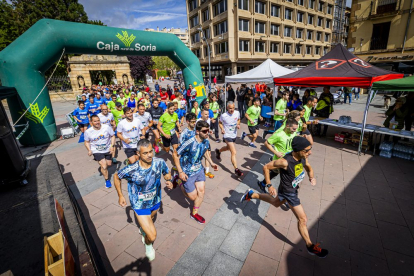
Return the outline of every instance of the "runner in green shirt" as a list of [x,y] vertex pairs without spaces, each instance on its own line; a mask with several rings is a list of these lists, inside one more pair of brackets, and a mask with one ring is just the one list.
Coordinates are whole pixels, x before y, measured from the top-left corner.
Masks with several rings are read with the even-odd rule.
[[180,124],[177,113],[175,113],[174,103],[170,102],[167,107],[167,111],[160,117],[157,127],[161,135],[162,140],[163,144],[163,148],[168,154],[171,144],[175,152],[179,144],[178,134],[176,132],[176,128],[180,134],[181,130],[180,129]]
[[210,109],[213,113],[213,117],[210,124],[210,129],[213,130],[214,130],[215,138],[217,143],[220,143],[221,141],[219,138],[219,120],[217,119],[219,114],[221,110],[220,111],[219,105],[217,101],[217,97],[215,94],[211,93],[210,92],[209,99],[209,105]]
[[252,140],[249,144],[250,147],[257,148],[257,147],[254,143],[258,136],[258,123],[259,117],[261,121],[263,119],[260,114],[261,114],[261,108],[260,106],[261,102],[260,98],[255,98],[253,102],[253,104],[247,111],[245,115],[246,119],[247,119],[248,127],[250,134],[248,135],[247,133],[243,132],[241,136],[242,141],[247,136]]
[[273,131],[267,130],[266,129],[263,133],[263,139],[265,139],[266,135],[270,133],[274,133],[275,132],[282,127],[283,121],[285,120],[287,113],[288,115],[287,105],[289,97],[289,96],[288,92],[282,92],[280,93],[282,97],[276,104],[274,114],[275,126]]
[[122,91],[119,95],[119,99],[118,97],[117,102],[120,102],[122,104],[123,108],[126,104],[127,99],[125,97],[123,92]]
[[125,116],[124,115],[124,113],[122,109],[122,105],[118,102],[116,103],[116,107],[113,111],[112,109],[112,113],[117,127],[118,124],[120,120],[121,121]]
[[109,112],[113,113],[111,112],[116,109],[117,96],[115,94],[111,95],[111,97],[112,101],[107,104],[109,111]]

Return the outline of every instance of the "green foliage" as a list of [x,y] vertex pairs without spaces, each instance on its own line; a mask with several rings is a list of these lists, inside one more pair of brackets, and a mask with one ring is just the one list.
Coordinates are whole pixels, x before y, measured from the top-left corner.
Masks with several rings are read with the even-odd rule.
[[169,71],[165,70],[160,70],[158,71],[157,72],[157,77],[165,77],[169,76]]
[[165,56],[156,56],[152,57],[152,61],[153,60],[155,64],[153,68],[156,69],[163,70],[170,69],[174,69],[179,70],[179,68],[169,57]]

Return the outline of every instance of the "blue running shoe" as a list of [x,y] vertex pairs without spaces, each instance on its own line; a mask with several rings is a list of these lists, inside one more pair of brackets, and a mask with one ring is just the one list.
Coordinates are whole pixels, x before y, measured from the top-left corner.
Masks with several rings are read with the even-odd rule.
[[265,190],[266,186],[263,182],[264,181],[257,181],[257,183],[259,187],[259,188],[263,193],[267,193],[266,188]]
[[244,194],[241,199],[240,202],[246,201],[250,201],[251,199],[252,193],[253,195],[253,191],[252,189],[248,189]]
[[256,148],[258,147],[253,143],[251,143],[250,142],[249,147]]
[[244,131],[241,136],[241,139],[244,140],[244,139],[247,135]]
[[111,188],[112,186],[111,182],[108,178],[108,180],[106,180],[106,186],[104,187],[108,188]]

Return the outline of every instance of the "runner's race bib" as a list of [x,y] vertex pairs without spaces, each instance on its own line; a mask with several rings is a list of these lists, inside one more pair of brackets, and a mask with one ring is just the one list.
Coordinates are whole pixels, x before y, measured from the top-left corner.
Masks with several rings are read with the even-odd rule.
[[235,134],[236,130],[236,125],[231,125],[231,127],[230,125],[228,129],[229,131],[230,132],[234,132]]
[[101,151],[107,150],[108,149],[108,145],[106,144],[101,144],[103,145],[98,145],[94,146],[96,147],[96,150]]
[[200,164],[194,165],[189,169],[193,172],[196,172],[201,169],[201,165],[202,167],[201,162]]
[[128,138],[130,139],[130,143],[128,144],[134,144],[138,143],[138,137],[134,137],[132,138]]
[[157,119],[153,119],[153,124],[158,124],[159,120]]
[[177,130],[173,129],[170,131],[171,135],[171,136],[175,134],[177,132],[175,131]]
[[147,201],[151,200],[155,197],[156,193],[156,189],[153,189],[155,190],[145,193],[138,192],[140,193],[138,193],[138,197],[139,201]]
[[296,177],[295,178],[292,183],[293,188],[295,188],[300,184],[298,183],[302,182],[305,177],[305,172],[303,171]]
[[86,119],[88,117],[85,115],[80,115],[80,119]]

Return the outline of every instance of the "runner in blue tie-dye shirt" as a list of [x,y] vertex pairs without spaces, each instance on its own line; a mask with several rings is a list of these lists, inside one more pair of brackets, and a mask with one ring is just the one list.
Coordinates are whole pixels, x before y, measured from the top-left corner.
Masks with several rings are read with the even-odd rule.
[[121,187],[121,179],[126,179],[128,182],[128,190],[130,203],[136,214],[140,227],[141,234],[143,235],[142,240],[146,247],[146,255],[151,262],[155,257],[155,251],[152,245],[155,240],[156,234],[156,230],[153,221],[161,202],[161,176],[164,176],[168,188],[172,188],[171,177],[167,166],[164,160],[159,158],[153,158],[153,148],[151,142],[146,139],[141,139],[137,145],[137,152],[139,161],[120,170],[114,177],[114,182],[119,198],[119,203],[122,207],[126,207],[126,201],[123,195]]

